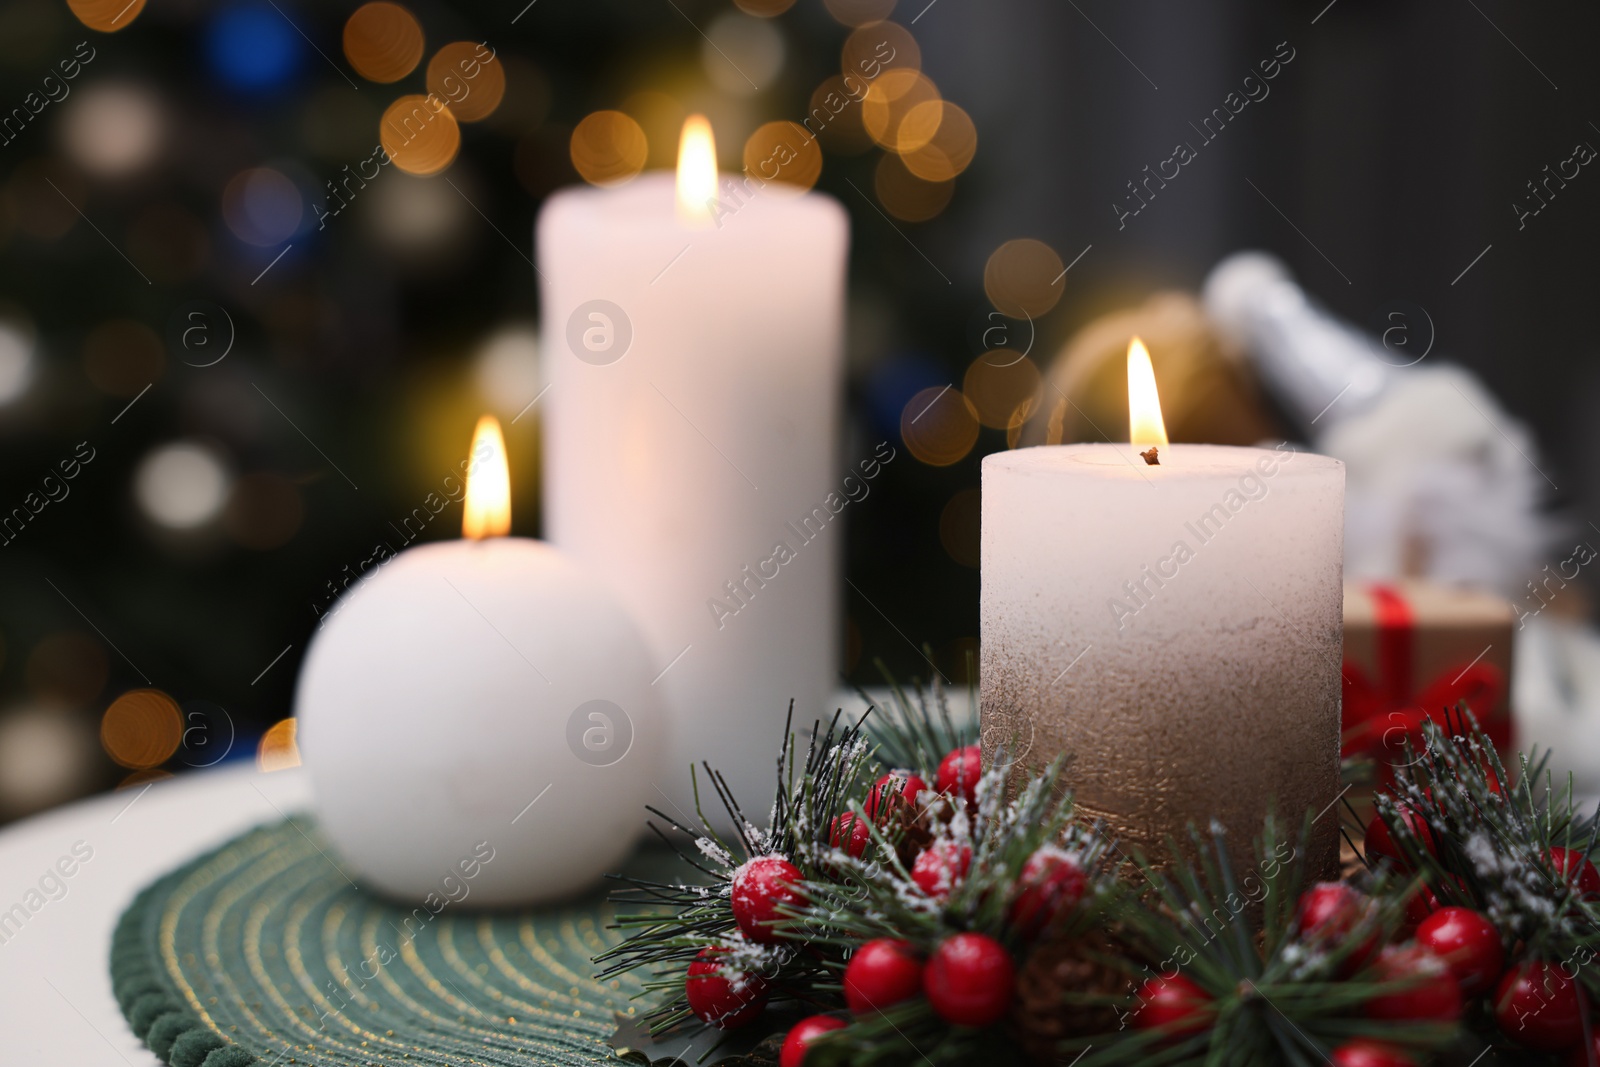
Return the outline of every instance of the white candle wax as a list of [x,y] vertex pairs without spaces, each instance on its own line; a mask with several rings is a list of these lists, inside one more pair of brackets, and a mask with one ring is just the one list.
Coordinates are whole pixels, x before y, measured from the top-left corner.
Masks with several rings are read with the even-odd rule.
[[547,545],[519,537],[429,543],[408,549],[350,590],[318,631],[303,668],[296,697],[299,737],[315,792],[317,814],[340,859],[362,883],[408,902],[463,899],[482,906],[539,903],[570,895],[617,868],[643,829],[664,726],[645,640],[605,584]]
[[1066,776],[1086,816],[1103,819],[1122,841],[1155,857],[1169,834],[1183,841],[1189,821],[1205,832],[1213,817],[1228,829],[1235,862],[1244,862],[1272,804],[1292,837],[1308,810],[1315,815],[1313,869],[1329,870],[1337,855],[1337,811],[1327,810],[1338,794],[1342,596],[1343,465],[1334,459],[1291,451],[1180,444],[1160,449],[1160,466],[1147,466],[1135,445],[1088,444],[1030,448],[988,456],[982,470],[981,708],[986,753],[1009,746],[1032,771],[1064,752],[1074,757]]
[[837,202],[817,194],[724,193],[717,223],[696,227],[679,220],[672,175],[650,173],[620,188],[568,190],[551,197],[540,214],[537,238],[548,396],[542,401],[545,521],[547,538],[609,579],[639,619],[653,647],[673,726],[660,784],[663,808],[681,820],[691,813],[688,768],[703,758],[724,773],[751,819],[764,820],[772,795],[771,764],[791,697],[800,721],[818,715],[837,675],[837,567],[843,532],[825,502],[847,472],[836,464],[847,218]]

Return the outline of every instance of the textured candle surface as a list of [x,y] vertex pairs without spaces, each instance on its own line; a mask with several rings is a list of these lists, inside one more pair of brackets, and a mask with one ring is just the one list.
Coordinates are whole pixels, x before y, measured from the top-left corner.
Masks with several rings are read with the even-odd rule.
[[573,189],[549,198],[539,218],[538,240],[548,393],[537,409],[544,423],[545,531],[552,542],[608,579],[642,625],[652,645],[673,726],[656,801],[681,821],[694,821],[688,768],[702,759],[723,772],[750,818],[764,822],[773,794],[772,762],[792,698],[798,723],[821,715],[837,674],[841,480],[850,473],[838,453],[847,218],[836,200],[817,194],[724,190],[715,221],[698,228],[678,221],[672,175],[655,173],[614,189]]
[[989,456],[982,465],[981,715],[986,756],[1010,747],[1030,774],[1064,752],[1074,758],[1066,776],[1085,816],[1103,819],[1127,852],[1163,853],[1165,839],[1217,819],[1228,829],[1234,862],[1245,864],[1269,806],[1286,819],[1292,836],[1306,812],[1316,815],[1311,870],[1331,869],[1337,853],[1336,799],[1339,761],[1343,465],[1334,459],[1292,451],[1180,444],[1161,449],[1160,466],[1147,466],[1132,445],[1041,446]]

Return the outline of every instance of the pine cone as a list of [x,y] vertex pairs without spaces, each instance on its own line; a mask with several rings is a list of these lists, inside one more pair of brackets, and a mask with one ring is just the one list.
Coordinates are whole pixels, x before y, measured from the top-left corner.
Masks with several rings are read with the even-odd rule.
[[1097,931],[1081,937],[1052,939],[1041,945],[1024,962],[1017,975],[1015,1001],[1010,1019],[1018,1039],[1033,1061],[1042,1065],[1068,1062],[1058,1051],[1059,1042],[1065,1038],[1102,1033],[1117,1028],[1119,1015],[1114,1007],[1071,1003],[1071,994],[1114,996],[1128,993],[1128,976],[1098,959],[1123,955],[1109,936]]

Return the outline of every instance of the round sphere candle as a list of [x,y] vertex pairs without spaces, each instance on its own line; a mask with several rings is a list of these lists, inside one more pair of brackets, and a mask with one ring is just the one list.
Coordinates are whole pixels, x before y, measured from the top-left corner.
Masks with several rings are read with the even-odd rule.
[[[645,630],[673,725],[656,801],[676,819],[693,822],[690,767],[703,760],[722,773],[751,818],[763,818],[773,795],[772,764],[791,698],[803,722],[823,712],[838,672],[842,484],[849,473],[838,458],[847,216],[835,199],[761,177],[783,173],[784,150],[737,179],[718,177],[710,126],[693,117],[684,129],[677,174],[646,174],[617,187],[568,189],[549,197],[538,219],[537,242],[548,395],[542,402],[545,528],[551,542],[609,580]],[[817,152],[796,136],[789,150]]]
[[327,617],[308,651],[296,694],[296,714],[318,820],[343,866],[366,886],[436,912],[449,903],[493,906],[547,902],[578,892],[621,863],[642,830],[663,731],[651,657],[630,615],[600,579],[545,543],[510,536],[510,490],[503,440],[495,419],[480,420],[467,475],[462,539],[410,547],[352,588]]
[[1030,774],[1063,753],[1072,757],[1065,776],[1084,816],[1102,820],[1130,855],[1135,847],[1159,864],[1170,836],[1186,847],[1189,823],[1206,835],[1213,820],[1225,826],[1236,874],[1253,867],[1252,848],[1270,809],[1280,817],[1280,839],[1294,840],[1307,813],[1314,815],[1311,870],[1332,872],[1336,863],[1342,644],[1343,464],[1294,450],[1166,443],[1148,355],[1135,339],[1129,357],[1131,444],[1072,444],[1029,448],[988,456],[982,466],[980,647],[982,733],[987,758],[1006,751]]

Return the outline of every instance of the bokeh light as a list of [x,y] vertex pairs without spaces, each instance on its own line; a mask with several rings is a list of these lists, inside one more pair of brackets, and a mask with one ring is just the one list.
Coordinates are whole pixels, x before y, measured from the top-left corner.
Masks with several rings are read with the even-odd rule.
[[33,377],[35,345],[35,336],[31,324],[19,318],[0,316],[0,404],[6,404],[18,398],[25,392]]
[[1033,409],[1041,382],[1039,370],[1030,359],[1013,350],[1000,348],[985,353],[974,360],[965,373],[962,390],[973,406],[979,420],[987,428],[1005,429],[1012,425],[1019,408]]
[[[908,136],[921,143],[907,143],[901,149],[902,157],[908,169],[926,180],[941,181],[953,179],[969,166],[976,152],[977,144],[976,128],[967,112],[955,105],[942,101],[922,101],[906,112],[898,132],[901,138]],[[932,128],[925,141],[920,139],[922,134]]]
[[907,114],[919,105],[939,102],[941,98],[934,83],[916,70],[899,69],[885,72],[869,86],[860,104],[863,125],[874,142],[890,151],[903,151],[899,141],[900,127]]
[[387,108],[380,122],[380,142],[395,166],[413,175],[426,176],[441,172],[453,162],[459,150],[461,141],[459,125],[448,107],[436,100],[420,94],[410,94],[399,98]]
[[270,772],[301,766],[301,759],[297,744],[296,720],[292,717],[275,722],[263,735],[258,747],[257,758],[258,769],[262,772]]
[[85,339],[83,354],[85,370],[90,381],[96,388],[112,396],[134,397],[160,377],[166,361],[162,339],[148,326],[133,319],[112,319],[93,328]]
[[642,170],[648,155],[648,145],[643,129],[629,116],[619,111],[604,110],[587,115],[573,131],[570,144],[572,162],[579,175],[592,184],[601,185],[616,184],[630,180]]
[[76,17],[87,27],[96,31],[108,33],[120,31],[133,23],[144,8],[146,0],[67,0],[68,6]]
[[116,83],[101,83],[85,87],[69,99],[62,120],[61,138],[68,153],[83,170],[101,177],[119,177],[139,171],[155,157],[161,141],[163,121],[159,103],[153,94],[140,86]]
[[742,153],[745,170],[761,180],[775,183],[773,191],[789,188],[796,193],[812,188],[821,176],[824,155],[819,144],[801,125],[787,121],[774,121],[761,125],[747,140]]
[[874,187],[879,200],[889,214],[904,221],[921,222],[934,217],[947,206],[953,196],[954,182],[927,182],[911,173],[898,156],[886,155],[880,159],[874,173]]
[[275,549],[287,543],[301,527],[304,516],[304,508],[298,488],[286,478],[272,472],[255,472],[241,477],[234,482],[223,515],[223,528],[235,542],[245,548],[260,551]]
[[465,234],[463,225],[472,207],[448,184],[402,173],[386,176],[382,182],[374,184],[361,203],[364,221],[374,232],[384,246],[403,255],[417,257],[436,256],[448,246],[459,242]]
[[348,62],[361,76],[371,81],[385,84],[397,81],[411,73],[421,60],[425,45],[423,31],[415,16],[401,5],[383,0],[374,0],[357,9],[346,21],[343,32],[343,51]]
[[701,64],[707,78],[719,91],[736,96],[749,96],[767,88],[782,70],[787,52],[784,40],[776,23],[738,11],[727,11],[715,18],[706,28],[701,47]]
[[1005,241],[989,258],[984,269],[984,289],[992,305],[1003,314],[1015,318],[1033,318],[1044,314],[1054,307],[1064,291],[1064,266],[1058,254],[1046,243],[1030,238]]
[[541,385],[538,334],[533,325],[517,324],[502,328],[488,338],[476,356],[474,367],[474,381],[483,402],[501,415],[516,416],[539,392]]
[[459,41],[444,46],[429,60],[425,81],[429,91],[446,102],[455,118],[461,122],[477,122],[489,117],[499,106],[506,92],[506,70],[496,56],[475,42]]
[[920,70],[921,64],[920,47],[911,32],[904,27],[892,22],[879,22],[856,28],[847,38],[841,50],[841,70],[854,77],[874,80],[882,71],[894,69]]
[[107,680],[109,667],[104,649],[95,637],[83,631],[69,630],[47,634],[30,651],[26,666],[26,681],[31,692],[43,705],[86,706],[98,698]]
[[160,447],[148,453],[136,468],[134,484],[135,497],[144,515],[155,524],[174,530],[186,530],[204,525],[217,517],[226,503],[229,487],[229,477],[225,465],[211,448],[197,443],[181,442]]
[[859,75],[848,78],[836,74],[823,82],[812,93],[805,125],[822,143],[828,151],[839,154],[858,154],[871,148],[873,143],[863,124],[860,99],[867,90],[867,84]]
[[915,394],[905,406],[901,415],[901,437],[914,458],[932,466],[948,466],[961,460],[970,452],[979,435],[979,423],[972,405],[959,390],[949,386],[926,388]]
[[896,0],[824,0],[826,8],[835,19],[847,26],[857,27],[886,20],[894,8]]
[[123,692],[106,710],[101,720],[100,737],[102,746],[111,759],[121,766],[136,770],[159,766],[176,752],[182,739],[183,723],[182,713],[176,701],[164,692],[150,687]]
[[957,492],[942,509],[939,521],[939,536],[941,545],[953,560],[964,567],[978,568],[980,564],[980,539],[981,495],[977,488],[968,488]]
[[229,230],[242,241],[260,247],[270,247],[283,243],[298,231],[305,217],[305,206],[300,191],[292,180],[279,171],[268,167],[258,167],[241,171],[229,181],[222,194],[222,213]]
[[177,283],[192,279],[207,263],[210,256],[210,237],[204,225],[192,213],[174,204],[156,204],[142,211],[133,221],[128,230],[126,252],[139,268],[156,283]]
[[225,7],[214,16],[206,31],[205,49],[209,65],[215,78],[226,86],[245,93],[269,93],[286,85],[298,71],[302,63],[305,44],[287,18],[269,3],[248,2]]
[[766,18],[771,18],[781,14],[789,9],[794,4],[795,0],[735,0],[736,6],[741,10],[751,15]]
[[0,718],[0,814],[11,816],[21,815],[72,799],[90,787],[98,756],[91,724],[82,717],[58,708],[31,706],[9,711]]

